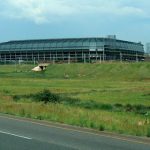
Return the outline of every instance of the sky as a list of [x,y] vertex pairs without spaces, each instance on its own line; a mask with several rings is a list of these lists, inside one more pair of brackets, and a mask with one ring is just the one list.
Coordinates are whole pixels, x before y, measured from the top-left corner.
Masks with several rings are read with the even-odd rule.
[[150,41],[150,0],[0,0],[0,42],[12,40],[34,39],[67,38],[90,37],[105,37],[108,35],[116,35],[118,39],[131,41],[136,42],[140,41],[144,44]]

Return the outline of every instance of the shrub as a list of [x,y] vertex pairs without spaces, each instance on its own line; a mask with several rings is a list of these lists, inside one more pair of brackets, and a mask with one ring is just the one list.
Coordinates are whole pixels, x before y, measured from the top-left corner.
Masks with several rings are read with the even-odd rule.
[[52,103],[56,103],[60,102],[60,97],[56,94],[50,92],[49,90],[45,89],[44,90],[34,95],[33,94],[34,100],[41,101],[45,103],[52,102]]
[[39,115],[35,117],[35,119],[42,120],[43,120],[43,117],[40,115]]
[[113,109],[115,110],[113,111],[117,111],[120,112],[124,110],[124,106],[121,104],[117,103],[118,104],[115,104]]
[[104,131],[105,130],[105,126],[104,125],[100,125],[99,127],[99,131]]
[[146,114],[147,110],[147,107],[143,105],[136,105],[134,106],[137,113],[142,114]]
[[16,101],[20,100],[21,97],[19,95],[15,95],[12,97],[14,101]]
[[101,104],[101,107],[100,108],[104,110],[109,110],[109,111],[113,110],[113,106],[110,104]]
[[147,137],[150,137],[150,128],[148,128],[147,131]]
[[122,108],[124,106],[122,104],[116,103],[118,104],[113,105],[118,108]]
[[131,104],[127,104],[125,107],[125,110],[128,112],[132,112],[134,108],[133,107]]
[[95,126],[95,125],[92,121],[90,124],[91,129],[92,128],[96,127]]
[[3,93],[8,94],[11,92],[9,90],[5,90],[4,88]]

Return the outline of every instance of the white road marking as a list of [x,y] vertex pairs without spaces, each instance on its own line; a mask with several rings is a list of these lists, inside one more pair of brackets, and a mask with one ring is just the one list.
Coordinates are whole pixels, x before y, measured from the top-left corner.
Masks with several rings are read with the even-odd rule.
[[15,134],[10,133],[8,132],[0,131],[0,133],[9,135],[17,137],[22,138],[29,140],[33,139],[28,137],[27,137]]

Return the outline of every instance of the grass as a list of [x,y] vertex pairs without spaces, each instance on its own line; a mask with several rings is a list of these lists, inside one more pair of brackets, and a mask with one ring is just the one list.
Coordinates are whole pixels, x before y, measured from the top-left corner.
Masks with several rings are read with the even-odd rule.
[[[0,68],[0,112],[32,118],[49,120],[63,123],[96,129],[102,131],[110,131],[127,134],[145,136],[149,136],[149,128],[150,124],[144,120],[150,120],[150,113],[149,109],[150,105],[150,63],[106,63],[102,64],[55,64],[49,66],[46,72],[40,73],[35,73],[30,71],[34,65],[1,65]],[[47,89],[51,91],[51,93],[60,95],[64,98],[62,103],[46,103],[33,101],[30,96],[41,92],[43,89]],[[18,101],[14,101],[13,97],[22,96]],[[80,101],[74,101],[73,106],[70,101],[75,99]],[[68,97],[69,101],[66,101]]]
[[64,96],[60,94],[56,94],[51,92],[47,89],[45,89],[42,91],[37,93],[26,95],[13,95],[13,100],[17,102],[23,99],[29,100],[37,102],[44,102],[45,104],[50,103],[58,103],[71,106],[74,107],[78,107],[88,109],[97,110],[95,109],[100,110],[114,111],[123,112],[133,112],[139,114],[148,115],[148,113],[146,113],[150,111],[150,106],[146,106],[141,104],[139,105],[133,105],[129,104],[125,105],[119,104],[112,105],[114,104],[104,104],[99,102],[93,101],[92,100],[88,101],[89,100],[84,101],[80,99],[73,98]]

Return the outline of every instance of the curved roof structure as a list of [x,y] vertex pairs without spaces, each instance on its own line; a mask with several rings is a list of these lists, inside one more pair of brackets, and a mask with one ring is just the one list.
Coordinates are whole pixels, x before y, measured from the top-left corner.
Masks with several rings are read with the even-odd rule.
[[120,40],[108,38],[67,38],[65,39],[50,39],[32,40],[28,40],[12,41],[1,43],[0,44],[0,51],[15,51],[20,50],[24,51],[37,50],[49,50],[70,49],[98,49],[104,47],[104,46],[109,48],[112,49],[137,51],[144,52],[143,45],[140,43],[131,42],[127,41]]

